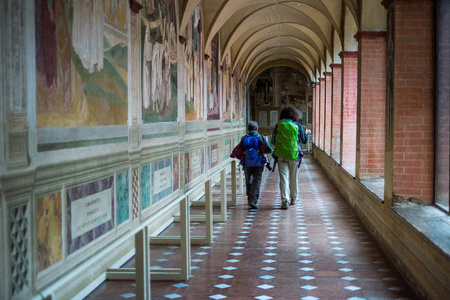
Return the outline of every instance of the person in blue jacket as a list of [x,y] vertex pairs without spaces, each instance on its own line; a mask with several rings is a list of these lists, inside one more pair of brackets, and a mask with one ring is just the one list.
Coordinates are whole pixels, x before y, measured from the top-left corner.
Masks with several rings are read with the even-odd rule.
[[247,199],[249,207],[254,209],[258,209],[258,204],[259,194],[262,174],[264,170],[264,167],[267,162],[264,154],[269,154],[273,152],[272,148],[264,137],[258,133],[258,124],[254,121],[249,121],[247,128],[248,133],[242,137],[240,142],[234,149],[230,157],[239,159],[244,169]]

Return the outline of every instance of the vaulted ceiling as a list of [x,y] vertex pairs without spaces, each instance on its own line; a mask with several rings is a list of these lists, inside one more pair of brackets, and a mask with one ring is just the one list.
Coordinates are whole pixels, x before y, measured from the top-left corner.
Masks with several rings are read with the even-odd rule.
[[329,71],[330,63],[339,63],[340,59],[338,54],[342,51],[358,51],[358,44],[354,36],[360,30],[386,30],[386,11],[379,0],[224,0],[180,0],[180,35],[183,35],[187,24],[195,8],[201,5],[204,32],[205,47],[209,47],[211,41],[218,32],[220,37],[220,51],[222,59],[229,55],[233,71],[239,71],[239,77],[245,80],[252,80],[261,72],[270,67],[283,65],[292,67],[300,71],[311,81],[315,81],[322,76],[323,72]]

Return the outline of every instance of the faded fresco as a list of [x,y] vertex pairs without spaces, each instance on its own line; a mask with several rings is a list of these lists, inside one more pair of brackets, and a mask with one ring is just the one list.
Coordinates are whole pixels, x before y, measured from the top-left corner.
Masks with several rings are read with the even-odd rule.
[[237,74],[239,74],[239,69],[237,66],[232,75],[231,81],[232,83],[232,120],[234,121],[238,121],[240,117],[240,94],[239,85],[240,87],[239,80]]
[[229,122],[231,118],[231,73],[228,60],[228,55],[224,60],[221,66],[222,80],[222,95],[221,97],[223,114],[222,115],[222,121],[227,122]]
[[242,80],[239,85],[240,91],[240,100],[239,115],[241,119],[245,119],[246,115],[245,116],[246,110],[246,96],[247,98],[246,91],[246,86],[244,82]]
[[197,6],[186,28],[186,38],[184,58],[185,66],[185,115],[186,121],[199,120],[204,120],[204,103],[202,95],[203,91],[203,83],[204,79],[203,72],[203,60],[204,62],[202,21],[201,17],[200,6]]
[[128,1],[124,0],[113,1],[109,0],[98,1],[88,0],[73,1],[65,0],[35,0],[36,56],[36,104],[37,124],[38,128],[61,127],[76,127],[118,125],[123,125],[127,124],[128,106],[127,67],[128,61],[127,30],[126,26],[127,10]]
[[218,34],[212,39],[210,49],[208,54],[209,58],[205,63],[205,77],[207,104],[207,120],[220,120],[220,115],[218,93],[218,75],[219,63],[218,46],[219,48],[218,40],[219,42]]
[[178,156],[174,156],[173,159],[173,191],[174,191],[178,190],[180,186],[180,181],[179,183],[180,177],[179,159]]
[[176,121],[177,119],[177,26],[175,0],[147,0],[141,13],[142,39],[142,96],[143,100],[142,117],[144,123],[148,123]]
[[56,192],[56,193],[43,196],[37,199],[37,233],[38,255],[38,271],[42,271],[46,269],[57,262],[62,260],[62,197],[61,192]]
[[173,192],[173,173],[172,169],[173,165],[172,158],[169,158],[164,160],[152,163],[151,173],[153,186],[152,187],[153,197],[152,199],[153,203],[156,203],[168,196]]
[[115,177],[111,176],[100,180],[72,188],[67,190],[67,239],[68,255],[83,247],[114,228],[114,190],[113,185]]
[[150,165],[144,165],[146,166],[142,166],[141,179],[141,204],[142,210],[143,210],[149,207],[151,202],[150,197],[150,182],[151,184],[150,177],[151,173],[150,172]]
[[126,171],[116,175],[118,176],[116,180],[117,184],[117,224],[119,225],[129,219],[129,171]]

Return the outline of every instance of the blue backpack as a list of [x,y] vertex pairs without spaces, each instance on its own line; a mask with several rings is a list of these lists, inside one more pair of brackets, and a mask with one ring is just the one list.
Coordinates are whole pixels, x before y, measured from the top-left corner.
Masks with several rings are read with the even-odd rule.
[[260,166],[262,161],[262,156],[259,152],[259,141],[258,136],[251,136],[247,135],[243,140],[244,150],[245,148],[244,157],[244,166],[249,167],[253,167]]

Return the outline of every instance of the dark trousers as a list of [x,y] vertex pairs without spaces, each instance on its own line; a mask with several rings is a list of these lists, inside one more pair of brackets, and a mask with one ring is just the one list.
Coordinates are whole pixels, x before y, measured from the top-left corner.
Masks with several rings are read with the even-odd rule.
[[248,203],[251,203],[256,204],[258,200],[262,174],[264,170],[264,165],[259,165],[261,166],[253,167],[244,167],[244,171],[246,183],[246,191],[248,199]]

